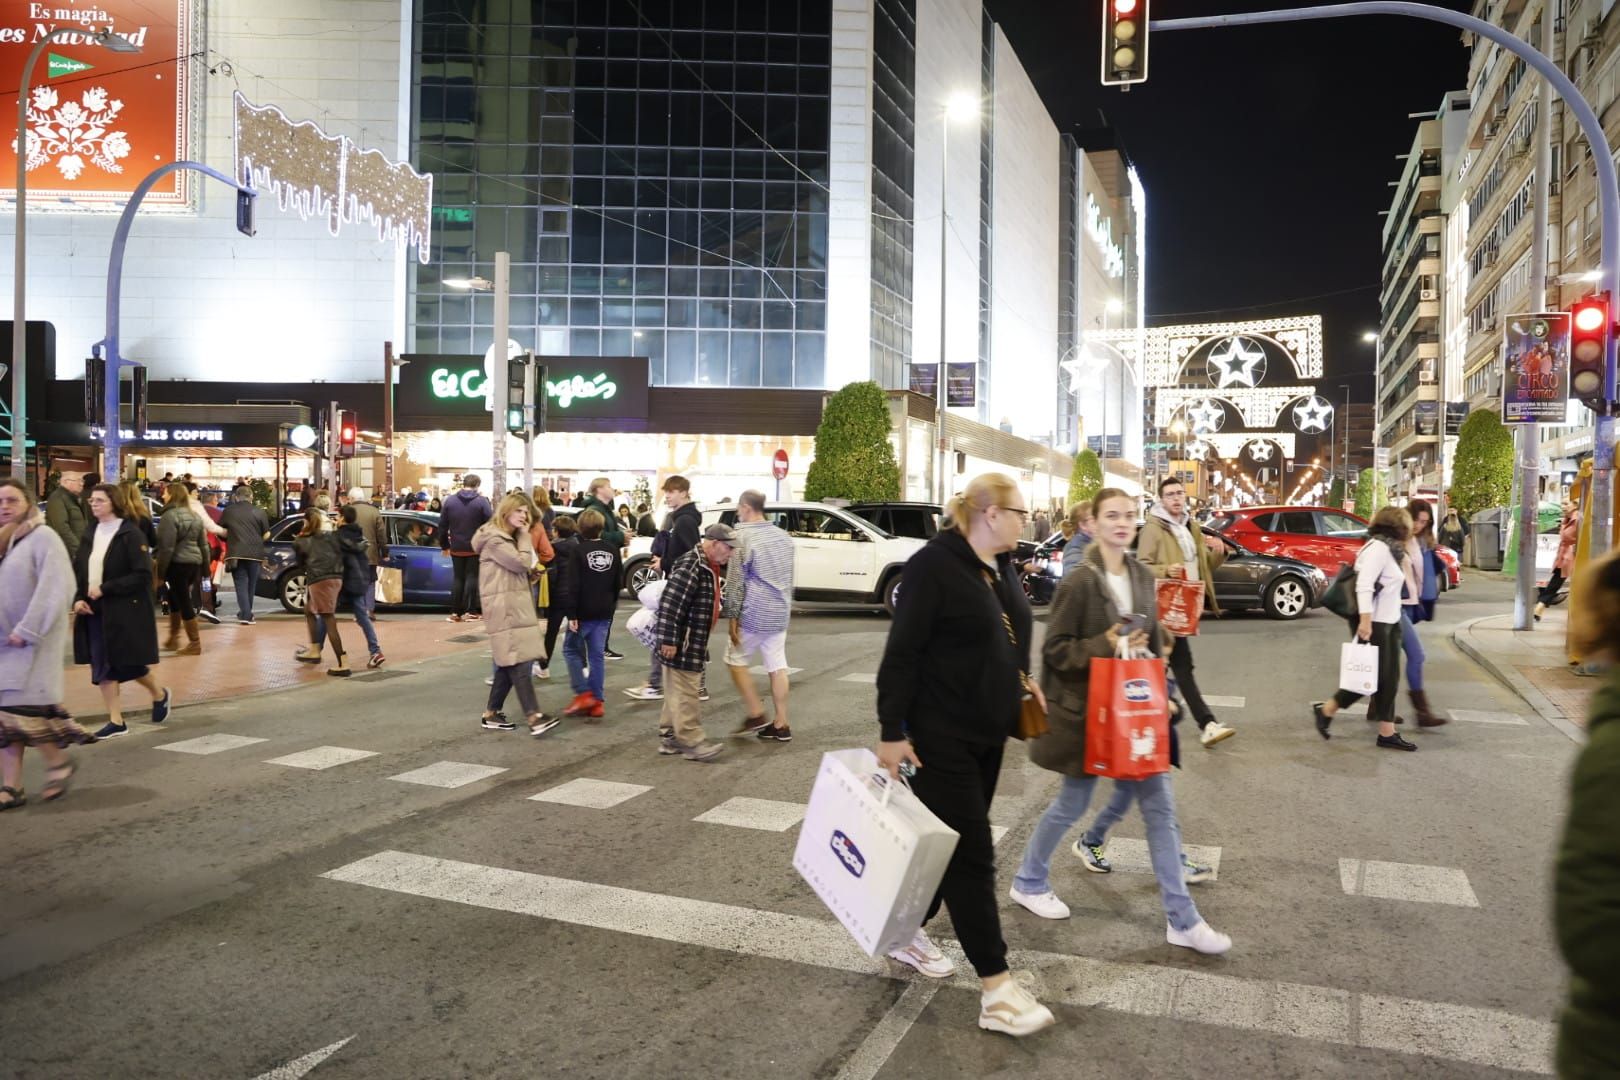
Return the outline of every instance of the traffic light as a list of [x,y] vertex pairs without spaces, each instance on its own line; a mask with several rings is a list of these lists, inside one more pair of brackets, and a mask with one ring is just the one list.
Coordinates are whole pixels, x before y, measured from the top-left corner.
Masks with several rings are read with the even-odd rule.
[[1101,83],[1106,86],[1127,86],[1146,81],[1148,74],[1148,44],[1149,0],[1104,0],[1101,69]]
[[1575,303],[1571,309],[1570,384],[1572,395],[1597,412],[1606,398],[1608,390],[1606,376],[1613,324],[1608,293],[1595,293]]
[[340,410],[337,437],[337,457],[342,459],[355,457],[357,444],[357,423],[356,412],[349,410]]
[[547,380],[548,370],[546,365],[536,362],[533,366],[533,409],[532,430],[534,434],[543,434],[547,431],[549,395],[547,389]]
[[528,387],[529,366],[525,355],[507,359],[507,393],[506,426],[509,433],[526,438],[529,434],[524,405]]

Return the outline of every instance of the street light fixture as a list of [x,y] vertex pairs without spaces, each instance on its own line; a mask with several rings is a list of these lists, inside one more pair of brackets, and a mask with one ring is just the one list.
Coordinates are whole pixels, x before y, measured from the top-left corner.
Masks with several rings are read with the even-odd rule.
[[[17,105],[18,115],[16,156],[17,160],[17,179],[15,193],[14,287],[12,362],[11,472],[19,479],[26,479],[26,431],[25,398],[27,369],[26,355],[26,161],[27,105],[31,73],[39,57],[51,42],[65,36],[83,34],[83,29],[74,27],[58,27],[41,36],[29,54],[22,68]],[[107,29],[88,34],[87,42],[121,54],[138,54],[141,47]],[[107,423],[115,427],[120,423],[120,416],[107,417]]]
[[970,91],[960,90],[951,94],[944,103],[941,113],[940,232],[940,282],[939,355],[935,386],[936,410],[936,494],[938,503],[943,504],[948,496],[946,473],[947,442],[945,435],[945,421],[947,397],[947,368],[946,359],[948,278],[947,274],[948,226],[948,143],[951,123],[979,118],[983,105],[978,94]]

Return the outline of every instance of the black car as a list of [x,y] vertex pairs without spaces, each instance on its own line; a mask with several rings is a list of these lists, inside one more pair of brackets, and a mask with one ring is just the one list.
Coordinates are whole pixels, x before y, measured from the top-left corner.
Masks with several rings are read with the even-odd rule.
[[[1225,611],[1262,610],[1271,618],[1286,620],[1298,618],[1311,608],[1318,606],[1326,584],[1325,575],[1317,568],[1301,561],[1252,552],[1229,538],[1205,528],[1203,534],[1223,541],[1232,552],[1214,572],[1216,602]],[[1059,533],[1036,546],[1024,578],[1025,591],[1033,604],[1051,603],[1062,575],[1061,558],[1066,539]]]
[[939,504],[924,502],[903,502],[871,502],[846,504],[844,508],[893,536],[930,540],[938,533],[943,513]]

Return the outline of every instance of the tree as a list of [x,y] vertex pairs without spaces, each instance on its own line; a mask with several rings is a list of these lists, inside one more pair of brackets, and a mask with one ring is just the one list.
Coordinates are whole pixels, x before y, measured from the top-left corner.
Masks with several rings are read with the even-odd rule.
[[840,498],[855,501],[891,501],[900,498],[900,473],[890,436],[890,417],[886,395],[877,383],[869,381],[847,384],[828,400],[817,432],[815,457],[806,476],[805,499],[812,501]]
[[1340,476],[1335,476],[1329,489],[1326,506],[1341,508],[1345,505],[1346,494],[1344,486],[1344,478]]
[[1478,511],[1492,507],[1509,505],[1513,472],[1513,436],[1494,410],[1477,410],[1470,413],[1460,428],[1454,459],[1453,480],[1448,500],[1466,520]]
[[1364,517],[1368,517],[1388,503],[1387,479],[1386,475],[1371,468],[1363,468],[1355,488],[1356,513]]
[[1103,471],[1097,454],[1089,449],[1083,449],[1074,455],[1074,460],[1068,492],[1067,506],[1071,508],[1082,503],[1091,501],[1103,487]]
[[270,483],[262,478],[253,478],[250,482],[250,491],[252,503],[270,515],[272,521],[276,520],[280,510],[274,506],[275,499],[274,490]]

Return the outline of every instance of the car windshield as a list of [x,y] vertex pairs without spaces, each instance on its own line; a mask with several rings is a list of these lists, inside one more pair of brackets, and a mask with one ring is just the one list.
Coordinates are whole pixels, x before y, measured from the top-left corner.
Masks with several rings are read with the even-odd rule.
[[858,519],[861,524],[882,539],[893,539],[895,535],[875,523],[870,515],[876,513],[877,507],[866,507],[864,512],[845,507],[841,507],[842,512]]
[[1231,514],[1221,512],[1216,514],[1206,523],[1207,527],[1216,531],[1224,533],[1236,520]]

